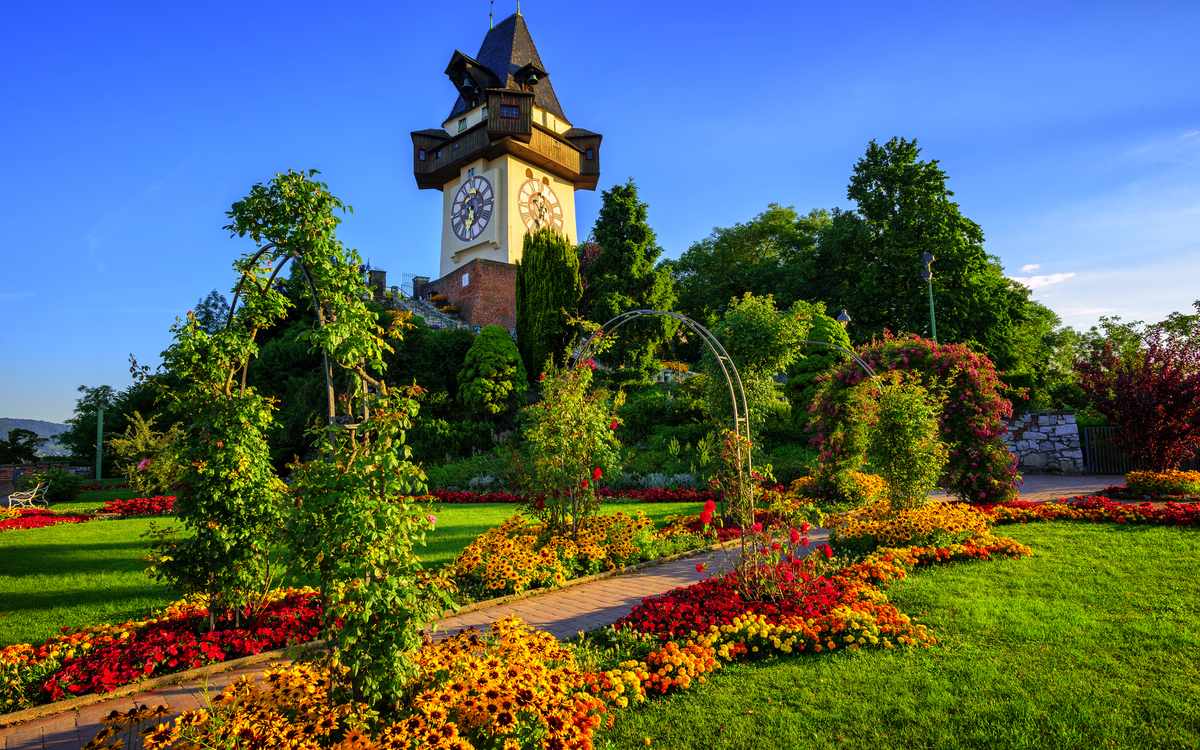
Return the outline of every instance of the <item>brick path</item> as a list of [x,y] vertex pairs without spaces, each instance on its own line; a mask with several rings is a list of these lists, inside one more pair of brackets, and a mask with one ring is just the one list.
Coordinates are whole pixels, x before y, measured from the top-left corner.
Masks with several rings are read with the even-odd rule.
[[[445,619],[439,623],[441,636],[469,627],[486,628],[491,621],[510,615],[518,616],[534,626],[563,639],[612,622],[626,614],[646,596],[663,593],[695,582],[709,574],[696,572],[696,563],[708,559],[707,554],[646,568],[633,572]],[[0,729],[0,747],[4,750],[75,750],[93,738],[101,729],[101,719],[114,709],[123,711],[144,704],[151,706],[166,703],[174,712],[205,707],[204,690],[214,697],[233,679],[244,674],[257,674],[269,665],[260,664],[196,681],[102,702],[80,709]],[[1027,477],[1021,493],[1022,499],[1044,500],[1089,493],[1124,481],[1120,476],[1070,476],[1039,475]],[[827,532],[814,530],[809,539],[813,548],[827,541]],[[710,570],[717,571],[724,556],[718,551],[709,565]]]

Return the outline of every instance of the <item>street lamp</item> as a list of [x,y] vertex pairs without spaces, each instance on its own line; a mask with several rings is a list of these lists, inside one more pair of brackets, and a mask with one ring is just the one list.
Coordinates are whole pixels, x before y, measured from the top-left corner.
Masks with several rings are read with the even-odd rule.
[[927,282],[932,333],[933,340],[937,343],[937,335],[936,322],[932,289],[932,275],[931,264],[935,258],[931,253],[925,252],[922,256],[921,260],[924,266],[921,272],[922,279]]
[[851,321],[851,319],[847,312],[847,308],[842,308],[840,315],[835,319],[842,327],[845,330]]

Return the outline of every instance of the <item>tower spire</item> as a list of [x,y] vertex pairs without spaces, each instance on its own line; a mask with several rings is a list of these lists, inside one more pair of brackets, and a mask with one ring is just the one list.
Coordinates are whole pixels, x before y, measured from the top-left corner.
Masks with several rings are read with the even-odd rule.
[[489,29],[494,28],[494,23],[493,21],[494,17],[493,10],[494,0],[490,0],[489,5]]

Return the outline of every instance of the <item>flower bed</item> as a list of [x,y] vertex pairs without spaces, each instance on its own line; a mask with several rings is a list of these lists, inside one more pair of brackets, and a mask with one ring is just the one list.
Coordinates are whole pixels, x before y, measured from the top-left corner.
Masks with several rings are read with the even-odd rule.
[[[709,500],[720,501],[719,495],[711,490],[687,489],[627,489],[618,490],[605,487],[598,490],[597,494],[602,500],[630,500],[647,503],[705,502]],[[438,490],[418,499],[419,502],[456,504],[481,504],[485,503],[516,504],[525,502],[527,495],[518,493]],[[782,485],[766,488],[779,492],[787,491]]]
[[[465,548],[451,567],[461,593],[492,597],[521,592],[531,588],[560,586],[570,579],[588,575],[679,551],[670,538],[680,535],[656,533],[651,519],[639,511],[631,515],[620,513],[592,515],[577,536],[553,533],[541,524],[530,524],[522,515],[516,514],[498,527],[488,530]],[[683,539],[684,547],[692,548],[708,542],[703,536],[696,535],[693,539]]]
[[1167,502],[1164,508],[1156,508],[1149,501],[1136,504],[1120,503],[1104,498],[1079,496],[1071,499],[1064,498],[1051,502],[1014,501],[995,504],[982,504],[975,507],[986,513],[997,523],[1021,523],[1033,521],[1073,520],[1094,522],[1139,523],[1195,527],[1200,526],[1200,502],[1186,503]]
[[108,514],[112,514],[122,517],[141,517],[171,515],[174,513],[175,496],[155,496],[147,498],[135,498],[127,500],[115,499],[106,502],[102,512]]
[[95,483],[91,483],[80,487],[80,491],[110,490],[125,489],[132,489],[135,487],[130,484],[107,484],[103,485]]
[[258,614],[243,613],[243,626],[199,634],[209,615],[205,605],[186,601],[177,602],[144,621],[75,629],[64,628],[62,634],[48,639],[42,645],[18,644],[0,650],[0,711],[5,713],[79,694],[104,693],[131,682],[312,640],[318,633],[320,607],[313,589],[287,589],[277,591]]
[[90,514],[74,513],[56,513],[52,511],[43,509],[9,509],[5,511],[0,511],[0,532],[10,530],[39,528],[70,523],[80,523],[92,520],[95,516]]

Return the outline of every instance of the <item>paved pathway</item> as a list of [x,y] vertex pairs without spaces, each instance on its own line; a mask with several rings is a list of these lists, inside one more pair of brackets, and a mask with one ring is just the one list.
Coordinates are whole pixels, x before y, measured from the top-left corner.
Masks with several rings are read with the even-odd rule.
[[[664,593],[680,586],[686,586],[709,575],[696,571],[696,563],[709,559],[707,554],[646,568],[633,572],[445,619],[439,623],[443,635],[468,627],[485,628],[492,621],[508,615],[515,615],[561,639],[610,623],[626,614],[646,596]],[[204,690],[213,696],[237,676],[260,673],[267,665],[261,664],[196,681],[102,702],[80,709],[0,729],[0,747],[4,750],[75,750],[93,738],[101,730],[101,719],[114,709],[123,711],[144,704],[151,706],[166,703],[174,712],[205,707]],[[1022,499],[1043,500],[1090,493],[1124,481],[1120,476],[1071,476],[1038,475],[1027,477],[1021,493]],[[826,532],[814,530],[809,538],[813,548],[827,542]],[[709,569],[717,570],[724,556],[719,551],[709,563]]]

